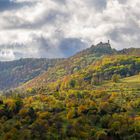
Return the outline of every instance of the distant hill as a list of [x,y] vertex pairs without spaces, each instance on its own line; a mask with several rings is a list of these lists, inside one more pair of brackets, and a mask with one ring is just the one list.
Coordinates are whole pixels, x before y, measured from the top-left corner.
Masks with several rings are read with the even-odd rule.
[[[27,82],[27,83],[32,85],[36,83],[36,81],[40,81],[41,82],[37,82],[37,86],[47,82],[54,81],[60,77],[62,77],[68,74],[71,74],[84,68],[93,62],[94,60],[99,59],[104,55],[110,55],[115,53],[116,51],[112,49],[110,44],[109,43],[104,43],[100,42],[99,44],[95,45],[93,45],[89,48],[78,53],[70,58],[64,59],[61,61],[59,61],[63,59],[22,59],[14,61],[8,62],[0,62],[0,90],[3,90],[17,87]],[[52,68],[48,70],[49,67],[53,67]]]
[[81,52],[83,54],[95,54],[97,56],[106,55],[110,55],[118,53],[116,52],[118,51],[110,47],[112,46],[110,44],[109,41],[106,43],[101,42],[96,45],[93,45],[89,48]]
[[[17,87],[22,85],[22,87],[39,87],[45,85],[50,82],[52,82],[67,75],[70,75],[81,70],[85,68],[91,64],[95,61],[100,59],[104,56],[109,55],[134,55],[138,56],[140,53],[140,49],[138,48],[133,48],[125,49],[118,51],[112,48],[109,42],[105,43],[101,42],[96,45],[92,45],[91,47],[84,50],[78,53],[71,57],[61,60],[63,59],[23,59],[15,61],[9,62],[0,62],[0,90],[3,90]],[[50,68],[50,69],[47,68],[51,67]]]
[[[38,76],[33,79],[34,80],[29,81],[22,86],[22,87],[27,88],[32,87],[36,88],[35,87],[45,86],[47,83],[52,82],[64,77],[64,76],[73,74],[83,69],[84,69],[93,63],[97,60],[103,59],[101,58],[104,56],[113,56],[118,58],[119,55],[125,55],[123,56],[130,55],[130,56],[133,55],[138,56],[140,53],[140,49],[136,49],[132,48],[128,49],[124,49],[120,51],[118,51],[115,49],[111,48],[109,41],[106,43],[101,42],[96,45],[93,45],[89,48],[84,50],[69,58],[64,60],[59,63],[56,64],[55,67],[53,67],[46,72],[41,75]],[[94,68],[94,65],[93,66]],[[111,77],[111,74],[110,75]]]
[[55,81],[60,78],[61,78],[66,75],[70,75],[80,70],[85,68],[91,64],[96,60],[101,59],[103,56],[108,55],[113,55],[117,53],[117,51],[116,50],[111,48],[111,46],[109,42],[108,43],[104,43],[100,42],[99,44],[95,45],[93,45],[89,48],[82,51],[71,57],[64,60],[59,63],[56,64],[55,67],[54,67],[50,69],[45,73],[42,73],[44,74],[38,76],[32,80],[24,84],[23,87],[36,87],[46,85],[46,83],[50,82]]
[[20,60],[4,62],[0,62],[0,90],[3,90],[16,87],[23,83],[28,81],[39,75],[48,70],[49,67],[53,67],[57,62],[61,60],[62,59],[20,59]]
[[118,52],[121,54],[134,55],[140,55],[140,48],[126,48],[120,51]]

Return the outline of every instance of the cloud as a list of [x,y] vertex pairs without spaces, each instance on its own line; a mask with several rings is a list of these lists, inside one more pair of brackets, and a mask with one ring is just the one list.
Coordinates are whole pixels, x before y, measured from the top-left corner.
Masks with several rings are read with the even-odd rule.
[[0,0],[0,12],[6,11],[17,10],[20,8],[24,7],[25,6],[31,6],[33,3],[30,1],[20,1],[16,0],[18,1],[14,0]]
[[140,41],[139,42],[140,32],[140,10],[139,8],[140,4],[139,0],[86,0],[20,0],[4,0],[0,2],[0,50],[5,50],[0,52],[0,59],[3,60],[17,59],[21,57],[46,57],[50,58],[55,57],[66,57],[70,56],[84,48],[90,47],[91,44],[95,44],[101,41],[105,41],[110,40],[113,47],[119,49],[126,47],[139,47]]
[[100,12],[106,8],[107,4],[107,0],[87,0],[88,7],[91,7],[89,8],[93,7],[98,11],[99,9]]
[[78,52],[82,49],[84,49],[88,46],[87,45],[84,41],[83,43],[82,40],[75,38],[65,38],[60,42],[59,47],[61,53],[62,51],[63,56],[62,54],[63,57],[68,57],[72,55],[73,55]]

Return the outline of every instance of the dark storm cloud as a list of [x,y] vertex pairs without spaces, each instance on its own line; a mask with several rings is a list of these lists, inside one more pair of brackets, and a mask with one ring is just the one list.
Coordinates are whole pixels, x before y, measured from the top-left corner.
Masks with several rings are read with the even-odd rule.
[[62,52],[63,56],[63,57],[67,57],[71,56],[80,51],[84,49],[85,47],[86,49],[87,44],[83,42],[79,39],[75,38],[64,38],[59,45],[60,51]]
[[61,38],[60,42],[59,43],[58,47],[55,47],[52,41],[52,40],[44,38],[45,37],[35,37],[34,40],[33,44],[38,48],[38,53],[39,57],[43,57],[52,58],[56,57],[56,58],[60,57],[64,58],[74,55],[75,53],[80,51],[84,49],[85,47],[86,49],[87,44],[81,41],[80,39],[76,38]]
[[[48,38],[35,36],[34,38],[33,36],[33,41],[27,44],[18,44],[18,43],[7,46],[0,46],[4,49],[0,49],[0,59],[3,60],[9,60],[10,58],[12,59],[27,58],[33,57],[31,58],[65,58],[71,56],[77,52],[78,52],[86,48],[87,44],[86,44],[79,39],[77,38],[62,38],[60,42],[58,47],[55,47],[52,41],[49,39]],[[5,58],[4,56],[6,55],[7,57]],[[29,48],[30,45],[30,50]]]

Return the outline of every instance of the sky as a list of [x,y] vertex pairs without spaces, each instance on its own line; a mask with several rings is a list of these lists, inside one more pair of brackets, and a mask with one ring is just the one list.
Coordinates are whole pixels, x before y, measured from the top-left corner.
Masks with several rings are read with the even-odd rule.
[[43,57],[48,58],[69,57],[79,51],[89,47],[93,44],[97,44],[101,41],[106,42],[110,40],[112,47],[118,49],[133,47],[140,47],[140,0],[0,0],[0,61],[7,61],[22,58],[30,57],[35,58],[39,58]]

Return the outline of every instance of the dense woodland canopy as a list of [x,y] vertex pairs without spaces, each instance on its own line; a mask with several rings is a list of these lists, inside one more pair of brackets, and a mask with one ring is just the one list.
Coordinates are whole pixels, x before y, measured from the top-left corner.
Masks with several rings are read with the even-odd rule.
[[[42,75],[30,81],[17,89],[5,92],[0,97],[0,139],[5,140],[139,140],[140,136],[140,62],[140,55],[117,54],[115,50],[113,50],[106,44],[107,46],[102,53],[98,53],[98,48],[101,49],[100,46],[96,47],[94,46],[76,55],[57,64]],[[96,50],[96,53],[92,53]]]

